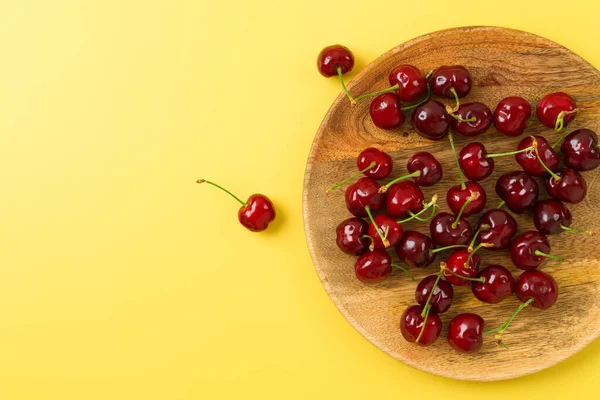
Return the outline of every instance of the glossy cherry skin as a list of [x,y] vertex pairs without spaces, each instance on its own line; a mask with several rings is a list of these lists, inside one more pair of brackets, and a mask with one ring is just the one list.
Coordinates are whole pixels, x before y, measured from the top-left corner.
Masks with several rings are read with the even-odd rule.
[[405,310],[401,317],[400,324],[400,329],[403,336],[408,342],[414,343],[423,329],[424,329],[422,336],[417,344],[423,346],[428,346],[434,343],[440,335],[442,328],[442,323],[440,317],[436,314],[430,312],[427,321],[424,326],[424,317],[422,316],[423,308],[424,307],[416,305],[410,307]]
[[380,209],[384,204],[385,200],[385,196],[379,192],[381,185],[372,179],[364,177],[360,179],[352,185],[347,188],[345,195],[346,204],[349,211],[354,215],[358,217],[366,217],[367,213],[364,207],[369,206],[371,210],[375,211]]
[[403,218],[408,216],[409,211],[415,213],[423,210],[424,195],[418,185],[411,181],[401,181],[390,186],[386,193],[386,209],[391,216],[395,218]]
[[435,248],[435,244],[431,238],[419,232],[413,231],[405,231],[396,246],[396,252],[400,261],[411,267],[423,268],[431,264],[436,259],[436,253],[430,253]]
[[567,167],[580,171],[587,171],[595,169],[600,163],[600,150],[598,147],[598,139],[596,133],[588,129],[580,129],[571,133],[566,137],[561,146],[561,150],[564,155],[564,162]]
[[504,99],[500,101],[495,110],[493,117],[493,121],[496,129],[503,134],[510,136],[519,136],[525,131],[527,122],[532,114],[532,109],[530,103],[521,97],[513,96]]
[[411,174],[419,170],[421,174],[413,179],[415,183],[421,186],[432,186],[439,182],[443,176],[443,168],[439,162],[431,153],[425,152],[417,152],[407,161],[407,169]]
[[534,205],[533,213],[534,225],[538,231],[544,234],[558,234],[564,231],[560,225],[567,227],[571,225],[572,221],[572,215],[566,206],[560,201],[552,199],[548,199],[546,200],[539,201]]
[[[576,109],[576,103],[570,96],[562,92],[555,92],[547,95],[540,99],[536,108],[537,119],[544,125],[551,128],[555,128],[556,122],[559,115],[562,111],[570,112]],[[576,114],[572,113],[573,114],[565,114],[563,121],[565,127],[574,119]]]
[[364,172],[364,175],[373,179],[382,179],[387,177],[392,172],[393,166],[393,162],[390,155],[376,148],[371,147],[363,150],[359,155],[357,159],[357,167],[359,171],[363,170],[371,165],[372,161],[376,163],[376,166]]
[[456,228],[452,228],[452,224],[456,221],[456,216],[452,214],[444,212],[440,212],[434,217],[430,223],[430,233],[431,237],[438,246],[443,247],[454,245],[465,245],[469,243],[472,237],[473,233],[472,227],[466,219],[461,217],[458,222]]
[[454,114],[462,119],[467,120],[474,117],[476,121],[470,122],[465,122],[452,118],[452,128],[458,133],[464,136],[475,136],[483,133],[489,129],[492,124],[492,112],[485,104],[477,102],[465,103],[460,105],[458,109]]
[[[431,305],[431,310],[438,314],[442,314],[448,310],[452,304],[454,292],[452,285],[448,282],[440,279],[434,291],[429,304]],[[415,293],[415,299],[420,306],[425,306],[437,277],[436,275],[430,275],[421,280],[417,286]]]
[[364,283],[369,284],[373,284],[378,283],[386,279],[391,274],[392,268],[392,262],[390,257],[385,251],[377,250],[376,251],[368,252],[358,258],[355,264],[355,273],[357,278]]
[[445,137],[448,133],[452,119],[447,112],[444,105],[441,103],[436,101],[430,100],[416,108],[412,116],[412,119],[416,130],[419,135],[428,139],[435,140],[439,140]]
[[510,255],[512,261],[515,266],[523,270],[535,270],[547,257],[535,255],[535,251],[539,251],[549,255],[551,247],[548,238],[542,233],[535,231],[528,231],[516,237],[511,246]]
[[555,199],[574,204],[581,202],[585,198],[587,191],[587,185],[583,176],[573,169],[562,169],[556,172],[556,173],[561,179],[557,181],[551,176],[546,178],[545,185],[548,192]]
[[369,240],[364,238],[363,235],[367,235],[369,224],[362,219],[354,217],[353,218],[349,218],[341,222],[336,229],[336,242],[338,247],[345,253],[350,255],[359,256],[368,251],[369,245]]
[[448,190],[446,198],[448,206],[455,215],[457,215],[465,202],[470,196],[475,195],[475,197],[465,208],[461,216],[466,218],[472,215],[480,212],[485,208],[486,202],[486,193],[483,187],[475,181],[467,181],[465,189],[461,189],[461,185],[455,185]]
[[485,279],[485,282],[472,282],[472,291],[476,298],[485,303],[495,304],[500,302],[514,293],[515,289],[515,281],[509,270],[500,265],[490,265],[481,271],[477,276]]
[[346,47],[338,44],[336,45],[328,46],[322,49],[317,58],[317,66],[320,73],[325,77],[338,76],[337,68],[341,67],[342,75],[352,70],[354,63],[354,57],[352,52]]
[[510,211],[521,214],[532,208],[538,199],[539,189],[537,182],[531,177],[525,173],[520,171],[505,173],[497,181],[495,189],[497,194],[506,204]]
[[483,343],[484,320],[478,315],[470,313],[464,313],[456,316],[450,323],[448,327],[448,342],[452,348],[460,352],[475,352],[479,351]]
[[[516,160],[526,173],[533,176],[544,176],[548,174],[539,161],[534,150],[529,150],[515,155]],[[546,166],[553,172],[557,170],[559,166],[559,160],[558,156],[551,147],[547,140],[540,136],[534,136],[537,141],[538,150],[540,157]],[[518,144],[518,150],[522,150],[532,146],[533,141],[532,137],[526,137]]]
[[491,226],[489,230],[482,230],[478,235],[478,243],[489,243],[493,245],[493,247],[486,248],[492,250],[502,250],[510,247],[512,237],[517,233],[517,224],[515,220],[510,214],[503,210],[497,209],[491,209],[482,216],[479,221],[476,230],[485,225]]
[[389,75],[389,82],[391,86],[399,85],[399,88],[396,92],[401,101],[406,102],[412,102],[417,100],[425,95],[427,91],[427,81],[421,71],[413,65],[401,65],[394,68]]
[[546,309],[554,305],[557,299],[559,290],[556,282],[552,276],[541,271],[524,271],[519,277],[517,281],[515,294],[521,302],[525,302],[531,298],[534,299],[530,306],[540,309]]
[[[398,243],[402,236],[403,232],[401,225],[392,218],[384,214],[380,214],[374,217],[374,221],[381,233],[385,236],[385,232],[388,232],[386,237],[390,244],[391,247]],[[379,250],[383,250],[387,247],[383,243],[380,236],[376,230],[375,225],[370,224],[368,230],[368,234],[373,240],[375,249]]]
[[452,66],[442,66],[435,70],[430,79],[432,92],[437,96],[454,99],[455,97],[451,90],[453,87],[459,98],[465,97],[470,93],[472,85],[472,77],[469,71],[465,67],[458,65],[454,65]]
[[246,201],[247,206],[242,206],[238,211],[238,219],[241,224],[249,230],[253,232],[259,232],[265,230],[271,222],[275,219],[276,215],[275,209],[272,202],[267,196],[260,194],[252,194]]
[[487,151],[484,145],[478,142],[474,142],[466,145],[460,152],[458,158],[460,167],[463,172],[464,176],[473,181],[478,181],[486,178],[494,171],[494,162],[493,158],[487,158]]
[[[469,278],[475,278],[479,270],[480,258],[477,254],[473,254],[467,266],[466,263],[470,253],[465,249],[460,249],[454,251],[448,258],[446,262],[448,269],[461,276]],[[470,284],[470,281],[459,277],[445,270],[443,277],[454,286],[464,286]]]
[[372,100],[370,107],[370,115],[374,125],[382,129],[386,129],[387,130],[396,128],[403,124],[405,120],[405,117],[401,110],[400,100],[396,94],[389,91],[388,93],[380,94]]

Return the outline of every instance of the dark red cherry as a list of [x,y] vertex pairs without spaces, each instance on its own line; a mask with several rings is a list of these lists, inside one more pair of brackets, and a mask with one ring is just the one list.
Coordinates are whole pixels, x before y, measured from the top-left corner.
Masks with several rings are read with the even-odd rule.
[[341,73],[344,74],[351,71],[354,65],[354,57],[352,52],[346,47],[338,44],[336,45],[328,46],[321,50],[317,59],[317,66],[320,73],[325,77],[338,76],[338,68],[341,68]]
[[485,208],[486,200],[486,193],[483,187],[475,181],[468,181],[464,189],[459,185],[452,186],[448,191],[446,198],[448,206],[455,215],[459,215],[460,211],[467,199],[472,198],[471,202],[464,208],[461,216],[465,218],[480,212]]
[[443,247],[454,245],[467,245],[471,240],[473,233],[472,227],[466,219],[462,218],[458,219],[456,226],[453,225],[457,217],[451,213],[441,212],[434,217],[430,223],[430,233],[431,237],[438,246]]
[[437,275],[429,275],[418,283],[415,293],[415,299],[420,305],[424,307],[429,297],[431,294],[430,306],[432,311],[438,314],[446,312],[452,304],[454,292],[452,285],[446,281],[442,280],[439,280],[431,296],[432,289],[437,279]]
[[398,127],[404,123],[405,119],[404,115],[401,110],[400,100],[396,94],[389,91],[388,93],[380,94],[372,100],[370,107],[370,115],[374,125],[382,129],[393,129]]
[[[382,250],[388,247],[396,245],[402,237],[403,230],[400,224],[394,219],[384,214],[380,214],[374,217],[374,221],[382,236],[379,235],[374,224],[370,224],[368,230],[368,234],[373,240],[375,249]],[[383,243],[381,236],[385,237],[389,243]]]
[[483,225],[489,226],[489,230],[482,229],[478,235],[477,240],[481,243],[489,243],[494,246],[488,248],[492,250],[500,250],[508,248],[510,245],[512,237],[516,234],[517,228],[517,224],[514,218],[507,212],[499,209],[491,209],[484,214],[480,219],[477,226],[477,230],[481,229]]
[[362,237],[367,234],[369,224],[362,219],[353,217],[354,218],[349,218],[341,222],[336,229],[336,242],[338,246],[344,253],[356,256],[359,256],[365,253],[369,247],[369,240]]
[[400,325],[400,329],[403,336],[408,342],[414,343],[423,329],[423,332],[417,344],[423,346],[428,346],[434,343],[440,335],[442,328],[442,323],[440,317],[434,313],[430,313],[425,324],[424,322],[423,311],[423,307],[415,305],[410,307],[405,310],[401,317]]
[[[545,138],[538,136],[530,136],[523,139],[518,146],[518,151],[532,147],[534,142],[533,138],[536,138],[539,155],[544,164],[552,171],[556,171],[559,166],[559,158]],[[547,171],[542,165],[538,159],[534,150],[529,150],[515,155],[516,160],[526,173],[533,176],[542,176],[549,175]]]
[[[454,251],[448,258],[446,261],[447,268],[454,273],[467,278],[475,278],[479,270],[480,258],[477,254],[473,254],[469,260],[470,253],[465,249],[460,249]],[[470,284],[470,281],[457,276],[448,271],[444,271],[444,278],[453,285],[458,286],[464,286]]]
[[417,267],[421,268],[429,265],[436,259],[436,253],[431,253],[435,248],[435,244],[431,238],[419,232],[413,231],[407,231],[403,233],[402,237],[396,246],[396,252],[400,261],[411,267]]
[[424,195],[418,185],[411,181],[402,181],[391,185],[387,191],[386,200],[386,208],[389,214],[395,218],[404,218],[411,212],[416,213],[423,210]]
[[556,172],[556,175],[560,177],[558,181],[552,176],[546,178],[545,186],[549,194],[553,197],[564,202],[576,204],[580,202],[585,198],[587,191],[587,185],[583,176],[573,169],[562,169]]
[[534,205],[533,213],[534,225],[538,231],[544,234],[556,234],[560,233],[565,229],[562,227],[569,227],[572,222],[572,215],[568,208],[560,201],[552,199],[548,199],[546,200],[539,201]]
[[530,103],[523,98],[514,96],[503,99],[496,107],[493,117],[494,124],[497,130],[502,133],[509,136],[519,136],[525,131],[527,122],[532,113],[532,109]]
[[474,142],[466,145],[460,152],[458,158],[460,167],[464,174],[469,180],[476,181],[482,180],[488,177],[494,171],[494,162],[493,158],[487,158],[487,151],[484,145],[478,142]]
[[538,120],[544,125],[551,128],[555,128],[556,124],[561,112],[565,112],[563,119],[564,126],[566,126],[576,117],[576,103],[570,96],[562,92],[555,92],[547,95],[540,99],[537,105],[536,110]]
[[355,273],[358,279],[364,283],[369,284],[373,284],[378,283],[386,279],[391,274],[392,268],[392,262],[390,257],[387,252],[378,250],[374,251],[368,252],[358,258],[355,264]]
[[480,300],[486,303],[495,304],[500,302],[514,293],[515,289],[515,281],[509,270],[500,265],[490,265],[479,272],[477,277],[485,279],[485,282],[472,282],[472,293]]
[[427,80],[421,71],[413,65],[400,65],[392,70],[389,75],[389,82],[391,86],[399,85],[397,93],[400,100],[404,102],[412,102],[417,100],[425,95],[427,91]]
[[442,103],[436,101],[430,100],[416,108],[412,117],[415,128],[419,135],[428,139],[435,140],[440,140],[446,136],[450,128],[451,118]]
[[448,342],[452,348],[460,352],[475,352],[479,351],[483,344],[483,339],[484,319],[477,315],[470,313],[464,313],[456,316],[450,323],[448,327]]
[[387,177],[391,173],[393,166],[393,162],[390,155],[378,149],[370,147],[363,150],[359,155],[357,159],[357,167],[359,171],[365,170],[367,168],[373,163],[376,165],[362,173],[371,179],[382,179]]
[[415,183],[421,186],[431,186],[439,182],[442,178],[443,174],[443,170],[441,165],[435,157],[431,153],[425,152],[417,152],[407,161],[407,168],[410,173],[413,173],[419,170],[420,175],[414,178]]
[[453,94],[452,89],[456,92],[457,97],[461,98],[466,96],[470,93],[472,85],[472,77],[469,71],[465,67],[458,65],[451,66],[442,66],[435,70],[430,79],[432,92],[437,96],[454,99],[455,95]]
[[534,299],[531,305],[539,309],[546,309],[555,304],[558,296],[558,286],[553,277],[546,273],[537,270],[523,272],[518,278],[516,286],[516,296],[522,303],[532,298]]
[[598,139],[596,133],[588,129],[579,129],[569,134],[565,139],[561,146],[561,150],[564,155],[564,162],[567,167],[580,171],[587,171],[595,169],[600,163],[600,151],[598,147]]
[[492,114],[489,108],[485,104],[477,102],[461,104],[454,115],[462,119],[462,121],[452,117],[452,126],[455,132],[465,136],[475,136],[483,133],[488,130],[492,123]]
[[538,198],[539,189],[536,181],[524,172],[518,171],[503,174],[496,183],[496,194],[505,202],[507,207],[514,213],[520,214],[532,208]]
[[510,253],[511,259],[514,265],[523,270],[534,270],[547,258],[555,259],[561,261],[564,259],[556,257],[549,254],[551,249],[548,238],[542,233],[535,231],[528,231],[515,238],[511,246]]
[[372,179],[364,177],[360,179],[355,183],[347,188],[345,195],[346,204],[349,211],[354,215],[358,217],[366,217],[367,213],[365,207],[369,206],[372,211],[379,210],[384,204],[385,200],[385,196],[379,192],[381,185]]

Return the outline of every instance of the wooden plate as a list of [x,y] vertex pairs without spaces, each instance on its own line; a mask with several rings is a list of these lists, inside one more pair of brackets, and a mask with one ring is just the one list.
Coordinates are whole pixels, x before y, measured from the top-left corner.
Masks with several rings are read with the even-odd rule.
[[[496,305],[483,304],[473,297],[469,287],[456,287],[454,303],[449,311],[442,315],[444,330],[435,345],[425,348],[406,342],[399,331],[399,319],[405,309],[414,303],[415,283],[396,271],[386,282],[368,287],[355,278],[353,267],[355,258],[342,253],[335,245],[335,229],[338,223],[351,216],[344,205],[344,188],[325,196],[326,187],[356,172],[355,158],[362,149],[373,146],[389,152],[395,161],[392,178],[406,173],[406,161],[416,151],[425,150],[435,154],[444,167],[444,179],[434,187],[422,188],[427,199],[438,192],[442,209],[446,211],[445,192],[459,180],[447,139],[435,143],[416,135],[409,119],[399,130],[387,131],[376,128],[370,120],[368,99],[353,107],[341,93],[326,115],[316,135],[307,164],[304,186],[304,221],[308,246],[319,277],[332,300],[351,325],[382,351],[411,366],[434,374],[463,380],[488,381],[518,377],[547,368],[574,354],[596,338],[600,331],[600,249],[597,238],[568,232],[551,236],[552,253],[569,258],[565,263],[545,262],[540,269],[553,275],[560,286],[559,299],[553,308],[543,311],[528,307],[516,318],[503,338],[510,351],[497,346],[492,337],[487,337],[480,353],[467,355],[455,353],[447,344],[445,327],[454,316],[462,312],[475,312],[485,319],[487,328],[498,326],[508,318],[520,303],[514,297]],[[388,87],[387,75],[394,66],[406,63],[415,65],[425,72],[442,65],[460,64],[466,66],[474,77],[474,87],[466,101],[481,101],[493,109],[500,100],[511,95],[519,95],[529,100],[534,107],[540,97],[552,91],[565,91],[574,97],[580,112],[568,129],[588,128],[598,132],[600,125],[600,73],[589,63],[565,48],[547,39],[520,31],[494,27],[466,27],[437,32],[414,39],[391,50],[374,61],[356,76],[349,85],[351,93],[360,94]],[[573,226],[600,231],[600,191],[596,184],[600,174],[598,170],[584,173],[589,192],[582,204],[568,205],[574,216]],[[490,152],[513,151],[523,136],[511,139],[492,128],[478,138],[467,138],[455,135],[458,150],[470,141],[483,141]],[[488,208],[500,203],[493,186],[501,173],[520,169],[512,156],[496,160],[496,171],[482,183],[488,193]],[[482,267],[494,263],[505,265],[517,276],[520,271],[513,266],[507,254],[482,250]],[[534,121],[527,133],[543,135],[553,142],[559,135]],[[444,254],[429,267],[412,271],[418,280],[437,271]],[[530,213],[516,217],[520,232],[534,229]],[[409,222],[403,228],[428,233],[428,225]],[[541,199],[547,197],[543,184],[540,188]],[[469,218],[474,225],[478,216]]]

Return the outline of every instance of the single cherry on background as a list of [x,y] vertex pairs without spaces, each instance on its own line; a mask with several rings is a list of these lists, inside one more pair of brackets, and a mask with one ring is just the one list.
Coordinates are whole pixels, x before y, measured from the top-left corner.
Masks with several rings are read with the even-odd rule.
[[552,276],[541,271],[536,270],[523,272],[519,277],[517,281],[515,293],[518,299],[522,302],[530,302],[533,307],[540,309],[546,309],[554,305],[558,297],[559,290],[556,282]]
[[519,136],[525,131],[527,122],[532,114],[532,109],[530,103],[521,97],[513,96],[504,99],[500,101],[495,110],[493,117],[493,121],[496,129],[500,132],[508,136]]
[[382,250],[395,245],[401,238],[403,233],[403,229],[399,223],[393,218],[385,214],[380,214],[374,217],[371,215],[369,207],[366,207],[367,214],[371,223],[368,229],[368,234],[373,240],[370,246],[371,251],[375,249]]
[[396,92],[400,100],[404,102],[413,102],[424,96],[427,92],[427,81],[426,77],[417,67],[410,65],[401,65],[394,68],[390,73],[388,79],[391,86],[399,85]]
[[403,181],[401,182],[395,183],[389,187],[386,192],[386,209],[391,216],[395,218],[403,218],[412,213],[417,213],[424,209],[423,203],[424,199],[424,195],[418,185],[411,181]]
[[431,310],[437,314],[441,314],[447,311],[450,307],[453,301],[454,291],[452,286],[449,282],[439,279],[441,274],[427,276],[420,281],[416,288],[415,295],[415,299],[420,306],[425,306],[430,296],[429,305],[431,306]]
[[367,252],[369,248],[369,240],[365,237],[368,232],[368,223],[362,219],[354,217],[352,217],[341,222],[336,229],[336,244],[343,252],[350,255],[359,256]]
[[548,127],[553,128],[557,131],[561,131],[566,126],[575,118],[577,112],[576,103],[570,96],[563,92],[555,92],[546,95],[539,100],[536,109],[537,118],[542,124]]
[[517,237],[513,242],[510,249],[510,256],[512,261],[515,266],[523,270],[534,270],[547,258],[553,259],[559,261],[564,261],[564,258],[554,256],[549,254],[551,249],[548,238],[542,233],[535,231],[527,231]]
[[437,245],[443,247],[455,245],[465,245],[469,243],[473,235],[473,231],[469,222],[464,218],[458,218],[454,215],[446,212],[440,212],[430,221],[430,233],[431,237]]
[[[490,209],[481,217],[477,225],[478,234],[477,235],[477,240],[481,243],[488,243],[493,245],[487,249],[494,250],[502,250],[510,247],[512,237],[517,233],[517,224],[515,220],[510,214],[503,210],[497,209]],[[485,229],[482,229],[484,226],[489,228]]]
[[413,305],[415,306],[408,307],[401,316],[400,325],[400,329],[403,336],[408,342],[416,343],[422,346],[428,346],[434,343],[440,335],[442,328],[442,323],[440,317],[434,313],[428,313],[427,316],[424,316],[425,311],[423,306]]
[[553,176],[554,171],[558,169],[560,160],[558,156],[544,137],[535,135],[524,138],[518,145],[518,151],[525,150],[514,155],[517,162],[527,174],[534,176],[544,176],[549,174]]
[[564,168],[556,171],[556,175],[561,179],[557,180],[551,176],[545,179],[545,185],[548,193],[554,198],[561,201],[574,204],[580,203],[585,198],[587,191],[587,185],[585,180],[581,174],[574,169]]
[[451,114],[452,120],[452,127],[454,131],[464,136],[476,136],[483,133],[489,129],[492,124],[492,113],[488,107],[485,104],[476,102],[461,104],[456,111]]
[[571,228],[572,216],[568,208],[560,201],[552,199],[538,201],[535,205],[533,211],[533,218],[536,229],[540,232],[547,235],[552,234],[558,234],[566,230],[576,232],[585,233],[589,235],[593,235],[592,231]]
[[246,202],[243,201],[232,193],[224,188],[213,182],[203,179],[197,181],[198,184],[207,183],[227,193],[242,205],[238,211],[238,219],[241,224],[249,230],[253,232],[259,232],[265,230],[271,222],[275,219],[276,215],[275,209],[272,202],[267,196],[260,194],[253,194],[249,196]]
[[354,179],[363,174],[368,177],[374,179],[382,179],[387,177],[391,173],[393,166],[393,162],[390,155],[378,149],[371,147],[369,147],[360,152],[357,158],[357,167],[359,171],[354,174],[330,187],[326,191],[327,194],[335,190],[351,180]]
[[417,231],[405,231],[400,240],[396,245],[396,252],[400,261],[411,267],[423,268],[431,264],[436,259],[436,252],[433,252],[435,245],[431,238]]
[[423,137],[432,140],[439,140],[445,137],[448,133],[451,122],[451,118],[447,112],[445,107],[441,102],[430,100],[417,107],[413,113],[412,118],[415,128],[418,134]]
[[588,171],[597,168],[600,163],[600,150],[596,133],[588,129],[580,129],[570,133],[563,141],[561,147],[561,151],[564,155],[564,164],[568,167],[578,171]]
[[496,194],[505,202],[508,209],[514,213],[521,214],[532,208],[537,201],[539,192],[539,188],[537,182],[531,177],[524,172],[520,171],[514,171],[502,175],[498,180],[495,187]]
[[385,196],[379,192],[381,185],[372,179],[363,177],[346,189],[345,196],[346,205],[348,210],[357,217],[365,217],[368,215],[365,208],[368,206],[372,212],[378,210],[385,204]]
[[415,183],[421,186],[432,186],[439,182],[443,176],[443,168],[437,159],[429,152],[417,152],[407,161],[407,170],[412,174],[419,172],[414,178]]
[[434,71],[431,77],[431,90],[436,96],[449,98],[458,100],[458,99],[466,96],[470,93],[472,86],[472,77],[469,71],[464,66],[458,65],[454,65],[450,66],[442,66]]
[[515,289],[515,281],[509,270],[502,266],[493,264],[488,266],[479,272],[477,276],[479,278],[483,278],[484,282],[472,282],[472,291],[476,298],[483,302],[491,304],[495,304],[500,302],[514,293]]
[[478,142],[472,142],[463,147],[458,156],[458,163],[463,173],[469,180],[476,181],[482,180],[488,177],[494,171],[494,158],[518,154],[520,152],[528,151],[526,149],[503,153],[489,154],[483,144]]
[[388,130],[397,128],[405,122],[405,115],[402,113],[400,100],[396,94],[392,92],[388,92],[379,95],[371,101],[370,110],[370,115],[374,125],[382,129]]
[[355,101],[347,89],[344,82],[343,75],[351,71],[354,66],[354,55],[348,48],[339,44],[323,47],[317,58],[317,66],[320,73],[325,77],[331,77],[337,75],[339,78],[343,89],[351,103],[355,103]]
[[483,330],[485,324],[483,318],[478,315],[471,313],[463,313],[454,317],[448,326],[448,342],[452,348],[460,352],[475,352],[479,351],[483,344]]

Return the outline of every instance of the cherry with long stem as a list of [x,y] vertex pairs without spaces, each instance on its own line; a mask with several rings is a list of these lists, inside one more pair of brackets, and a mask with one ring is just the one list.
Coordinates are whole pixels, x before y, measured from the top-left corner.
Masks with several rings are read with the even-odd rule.
[[[374,220],[369,206],[366,206],[365,209],[366,212],[370,221],[373,225],[385,248],[390,247],[390,243],[385,234],[381,232],[381,230]],[[374,242],[372,242],[370,246],[370,250],[373,251],[374,247]]]
[[482,333],[482,337],[496,333],[495,337],[498,341],[499,345],[507,349],[509,348],[502,343],[502,336],[510,324],[519,313],[525,308],[531,304],[534,300],[534,298],[530,298],[525,302],[520,305],[516,310],[509,318],[506,322],[495,328]]
[[424,332],[431,308],[430,303],[436,288],[443,274],[443,270],[440,270],[432,287],[429,295],[422,312],[421,315],[424,319],[421,330],[415,342],[418,344]]
[[374,160],[369,166],[361,170],[349,177],[335,184],[329,188],[327,189],[325,193],[328,194],[334,190],[335,190],[351,180],[363,174],[367,171],[375,167],[377,164]]

